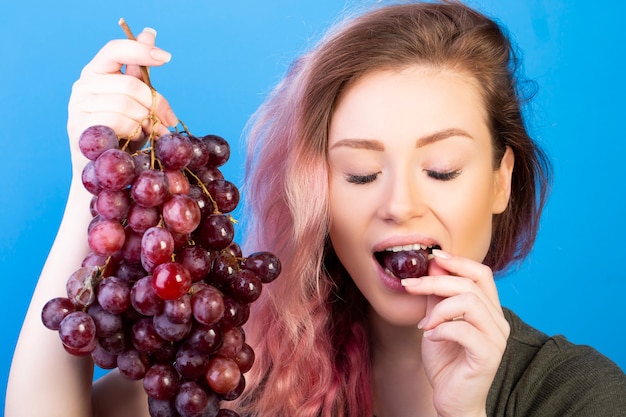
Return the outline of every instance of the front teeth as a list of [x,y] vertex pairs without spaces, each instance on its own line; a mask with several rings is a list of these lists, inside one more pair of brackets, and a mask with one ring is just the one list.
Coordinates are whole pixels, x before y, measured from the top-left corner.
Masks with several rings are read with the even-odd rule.
[[432,244],[431,246],[420,244],[413,244],[409,245],[395,246],[385,249],[385,251],[396,252],[414,250],[424,250],[431,249],[433,248]]

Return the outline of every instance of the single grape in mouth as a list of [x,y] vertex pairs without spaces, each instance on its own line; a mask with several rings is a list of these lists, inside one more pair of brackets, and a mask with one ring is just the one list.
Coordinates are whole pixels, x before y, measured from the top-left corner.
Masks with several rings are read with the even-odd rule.
[[433,249],[440,249],[439,245],[435,245],[426,247],[422,245],[416,245],[406,250],[394,250],[391,248],[387,250],[374,253],[375,257],[388,274],[400,279],[420,277],[426,275],[428,271],[428,265]]

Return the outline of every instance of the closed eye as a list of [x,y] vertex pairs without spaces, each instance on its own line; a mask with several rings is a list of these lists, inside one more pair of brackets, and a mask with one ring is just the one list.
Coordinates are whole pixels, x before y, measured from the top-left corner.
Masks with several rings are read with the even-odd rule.
[[346,179],[349,183],[358,184],[367,184],[372,182],[376,180],[380,172],[375,173],[366,175],[360,175],[346,174]]
[[452,180],[456,178],[461,174],[461,170],[456,170],[452,171],[442,172],[430,170],[425,170],[425,171],[429,177],[434,179],[437,180],[444,181],[448,181]]

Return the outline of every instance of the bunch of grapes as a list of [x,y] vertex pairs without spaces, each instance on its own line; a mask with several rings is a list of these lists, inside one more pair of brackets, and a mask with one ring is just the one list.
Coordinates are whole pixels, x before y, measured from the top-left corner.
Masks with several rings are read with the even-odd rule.
[[90,208],[93,218],[87,230],[90,253],[67,281],[67,295],[49,300],[42,310],[42,320],[45,326],[58,332],[64,348],[73,355],[91,355],[95,364],[103,369],[117,369],[130,380],[143,380],[151,417],[234,417],[238,413],[220,408],[220,403],[238,398],[245,386],[244,374],[254,365],[254,351],[246,342],[242,326],[248,319],[251,305],[259,296],[263,285],[274,280],[280,274],[280,261],[270,252],[258,252],[243,256],[240,246],[234,240],[234,220],[230,214],[239,203],[239,191],[233,183],[225,179],[219,168],[229,159],[230,147],[224,139],[216,135],[194,136],[187,129],[152,138],[144,149],[131,154],[127,149],[128,141],[119,140],[115,132],[107,126],[91,126],[83,132],[79,141],[80,150],[89,160],[82,174],[83,185],[93,196]]

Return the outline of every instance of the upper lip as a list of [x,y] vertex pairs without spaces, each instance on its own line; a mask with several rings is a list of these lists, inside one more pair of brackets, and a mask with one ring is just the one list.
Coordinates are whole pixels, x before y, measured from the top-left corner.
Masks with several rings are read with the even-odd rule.
[[414,235],[412,236],[393,236],[382,240],[376,243],[373,247],[373,252],[379,252],[391,249],[392,248],[399,248],[405,246],[413,245],[417,244],[425,246],[441,246],[434,238],[428,236],[420,235]]

